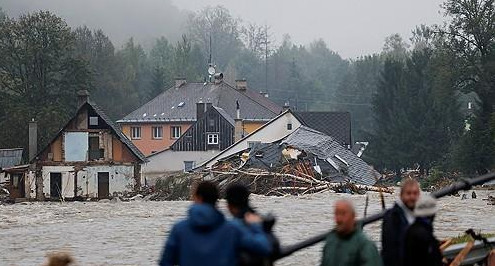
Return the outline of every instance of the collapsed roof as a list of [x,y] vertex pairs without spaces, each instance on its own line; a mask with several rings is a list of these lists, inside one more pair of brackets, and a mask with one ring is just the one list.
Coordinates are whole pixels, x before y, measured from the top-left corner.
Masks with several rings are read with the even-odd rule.
[[374,185],[380,176],[378,172],[356,155],[341,145],[333,138],[320,132],[302,125],[296,130],[282,139],[272,143],[258,144],[252,147],[247,160],[244,166],[259,168],[278,168],[293,161],[304,161],[312,165],[313,170],[329,181],[334,182],[349,182],[362,185]]

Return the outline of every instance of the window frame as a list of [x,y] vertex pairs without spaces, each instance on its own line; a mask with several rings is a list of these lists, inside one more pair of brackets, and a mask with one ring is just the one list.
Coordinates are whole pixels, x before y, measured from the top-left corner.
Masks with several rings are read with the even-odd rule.
[[[163,126],[152,126],[152,139],[159,140],[163,139]],[[155,133],[159,133],[157,132],[161,133],[159,135]]]
[[[184,172],[188,172],[193,170],[195,167],[195,161],[183,161],[184,165]],[[191,167],[190,169],[186,169],[186,164],[187,164],[190,163]]]
[[219,143],[219,134],[217,133],[208,133],[207,136],[207,144],[210,145],[218,145]]
[[[171,126],[170,129],[171,133],[170,134],[170,138],[173,139],[179,139],[182,135],[182,131],[181,126]],[[178,129],[178,136],[175,136],[175,129]]]
[[[97,116],[89,116],[88,122],[89,126],[93,127],[98,126],[99,126],[99,117]],[[91,123],[93,122],[97,122],[95,124]]]
[[[132,126],[130,127],[130,131],[131,139],[134,140],[138,140],[142,138],[142,134],[141,127],[139,126]],[[138,134],[133,134],[135,133],[140,133]]]

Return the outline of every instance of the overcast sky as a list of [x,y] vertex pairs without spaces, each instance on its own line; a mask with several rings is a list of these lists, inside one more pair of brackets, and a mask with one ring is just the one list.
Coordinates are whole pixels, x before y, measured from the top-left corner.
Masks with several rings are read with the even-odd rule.
[[229,9],[233,15],[247,21],[269,25],[276,41],[281,42],[283,34],[289,34],[296,44],[307,44],[316,39],[323,38],[331,48],[345,58],[352,58],[381,51],[385,37],[394,33],[399,33],[407,39],[416,25],[425,24],[429,25],[441,23],[444,19],[440,12],[441,0],[244,0],[0,0],[0,5],[10,16],[41,9],[48,9],[67,20],[70,26],[85,24],[92,28],[102,28],[119,47],[128,37],[135,36],[138,41],[151,43],[152,39],[163,35],[174,41],[179,36],[185,16],[184,9],[196,11],[208,5],[222,5]]
[[228,8],[233,14],[246,20],[258,23],[267,23],[275,34],[276,40],[280,41],[285,33],[290,34],[294,42],[306,44],[317,38],[325,39],[330,48],[346,58],[350,58],[381,51],[385,37],[397,32],[409,39],[411,31],[416,25],[425,24],[440,24],[444,18],[439,12],[442,0],[173,0],[174,4],[181,8],[197,11],[202,7],[208,5],[222,5]]

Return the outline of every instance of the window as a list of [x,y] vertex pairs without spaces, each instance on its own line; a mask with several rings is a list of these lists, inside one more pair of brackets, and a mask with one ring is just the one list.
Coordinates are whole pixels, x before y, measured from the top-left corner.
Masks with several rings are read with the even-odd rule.
[[131,139],[141,139],[141,127],[131,127]]
[[162,139],[163,137],[163,127],[159,126],[161,127],[154,127],[152,128],[152,132],[153,136],[152,134],[153,139]]
[[171,137],[172,139],[176,139],[180,138],[181,134],[181,127],[179,126],[172,126],[171,129]]
[[219,142],[219,138],[218,134],[214,133],[216,134],[208,134],[207,137],[208,144],[218,144]]
[[292,130],[292,125],[293,124],[289,123],[287,125],[287,130]]
[[88,158],[91,162],[91,160],[96,160],[104,158],[104,150],[100,148],[99,136],[89,136],[89,151]]
[[90,116],[89,119],[89,125],[92,126],[98,126],[98,117],[92,116]]
[[184,161],[184,172],[188,172],[192,170],[194,167],[194,161]]

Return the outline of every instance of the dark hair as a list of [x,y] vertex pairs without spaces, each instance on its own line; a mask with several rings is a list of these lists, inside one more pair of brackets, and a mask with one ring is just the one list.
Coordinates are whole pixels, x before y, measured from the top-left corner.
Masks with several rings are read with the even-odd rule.
[[215,205],[219,197],[219,192],[217,186],[213,182],[209,181],[201,181],[197,186],[195,191],[195,195],[201,197],[203,203],[212,204],[210,205]]
[[247,187],[241,184],[230,184],[226,190],[226,199],[228,204],[242,209],[250,207],[249,206],[249,195],[250,193]]

